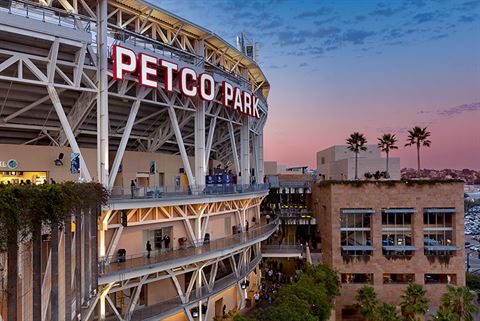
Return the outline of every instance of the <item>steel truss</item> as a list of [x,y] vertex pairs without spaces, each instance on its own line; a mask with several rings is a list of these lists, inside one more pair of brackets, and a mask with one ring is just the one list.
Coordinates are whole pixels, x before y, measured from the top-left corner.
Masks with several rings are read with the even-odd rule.
[[[208,226],[210,217],[213,216],[234,213],[238,224],[244,229],[246,211],[251,208],[255,208],[256,221],[260,222],[260,205],[264,197],[263,196],[241,200],[216,202],[201,204],[166,206],[158,207],[132,209],[127,211],[127,226],[146,225],[156,223],[179,221],[183,221],[190,243],[196,246],[202,246]],[[108,261],[116,252],[118,243],[121,237],[124,227],[122,221],[123,210],[103,211],[100,220],[100,226],[99,237],[100,249],[99,256],[104,258]],[[107,245],[105,238],[105,231],[109,229],[115,229],[114,235]]]
[[[180,154],[190,185],[204,185],[210,159],[234,165],[241,184],[250,184],[251,168],[255,169],[255,181],[263,182],[263,130],[269,110],[264,97],[268,97],[269,85],[259,66],[213,33],[172,16],[156,7],[146,6],[143,2],[131,1],[126,5],[123,0],[111,1],[70,0],[23,2],[13,0],[11,9],[0,8],[0,143],[70,146],[72,151],[81,154],[81,174],[87,182],[95,177],[108,188],[112,188],[126,150]],[[115,312],[119,320],[129,320],[137,305],[142,284],[169,277],[174,283],[188,318],[193,321],[189,308],[196,303],[194,293],[204,286],[214,293],[216,271],[224,258],[228,258],[238,280],[247,266],[260,258],[259,243],[223,257],[150,274],[116,284],[105,284],[98,293],[94,284],[86,282],[80,267],[70,266],[78,273],[72,273],[67,292],[73,287],[77,292],[73,299],[75,306],[65,307],[66,320],[70,315],[81,315],[85,320],[92,316],[98,303],[100,320],[105,317],[106,303],[113,305],[108,293],[135,288],[131,303],[125,312]],[[122,81],[113,79],[109,55],[112,44],[118,44],[178,62],[182,66],[189,66],[200,72],[208,72],[215,76],[217,92],[212,103],[184,96],[177,89],[166,94],[161,81],[158,89],[140,87],[135,77],[128,76]],[[255,197],[250,199],[178,206],[165,206],[128,210],[128,225],[139,225],[183,220],[190,242],[196,246],[201,245],[211,216],[234,212],[239,225],[245,228],[245,211],[250,208],[256,208],[256,220],[260,221],[260,204],[263,197]],[[260,118],[250,118],[223,106],[218,88],[222,80],[228,80],[243,89],[251,91],[260,98]],[[112,257],[124,228],[120,220],[120,211],[104,211],[100,217],[99,249],[101,257]],[[97,148],[97,169],[88,168],[79,148]],[[185,291],[178,286],[178,275],[191,272],[196,269],[193,285],[189,284]],[[105,244],[106,229],[116,229],[110,244]],[[44,307],[48,306],[51,290],[44,288]],[[110,169],[109,150],[117,150]],[[81,246],[79,238],[75,238],[71,250]],[[195,156],[194,169],[190,167],[189,156]],[[93,281],[96,277],[90,268],[90,276]],[[204,274],[207,267],[214,273]],[[250,261],[252,251],[257,259]],[[90,226],[80,221],[78,226]],[[45,287],[52,283],[46,280]],[[253,153],[253,164],[249,163]],[[45,278],[51,277],[47,271]]]
[[[246,277],[251,270],[259,264],[261,258],[260,243],[256,244],[214,259],[194,263],[152,273],[148,273],[139,277],[123,280],[119,282],[107,284],[100,287],[99,294],[95,297],[95,302],[99,301],[102,307],[99,309],[105,312],[107,303],[115,315],[117,320],[122,321],[130,320],[138,304],[142,287],[147,284],[164,280],[170,280],[174,286],[179,300],[179,305],[189,319],[193,319],[191,315],[191,308],[197,306],[201,306],[206,300],[209,307],[210,298],[222,291],[224,287],[215,287],[219,280],[217,277],[219,266],[227,263],[233,272],[230,276],[232,280],[230,284],[236,284],[242,297],[240,304],[244,303],[243,292],[240,283],[242,278]],[[113,302],[109,295],[121,291],[123,291],[131,289],[133,295],[127,307],[124,311],[119,311]],[[183,288],[179,281],[179,277],[191,273],[190,281]],[[89,319],[93,312],[93,308],[87,312],[85,320]],[[161,312],[168,313],[168,310]],[[179,313],[178,309],[174,309]]]
[[[73,29],[64,37],[37,30],[27,31],[0,25],[0,30],[12,35],[18,32],[23,37],[34,37],[43,40],[48,47],[41,50],[34,48],[21,48],[13,41],[0,46],[0,80],[11,86],[32,85],[41,96],[28,103],[17,102],[5,92],[4,98],[12,112],[0,117],[0,129],[29,132],[24,143],[42,142],[58,146],[71,145],[73,152],[80,152],[79,147],[95,147],[98,151],[97,175],[100,181],[112,188],[125,150],[136,150],[153,152],[161,150],[181,154],[190,185],[201,185],[208,170],[208,159],[213,158],[227,164],[235,164],[238,173],[242,173],[242,183],[250,184],[250,167],[248,154],[254,152],[255,181],[263,181],[263,164],[257,145],[263,145],[263,129],[267,115],[267,107],[260,89],[268,91],[268,84],[255,64],[228,45],[219,46],[217,37],[203,30],[201,36],[192,33],[186,23],[170,25],[159,17],[166,14],[157,8],[126,6],[119,2],[98,1],[98,7],[85,1],[72,1],[64,0],[57,2],[40,0],[40,10],[51,10],[58,15],[61,9],[69,13],[73,20]],[[169,57],[180,64],[190,65],[199,71],[208,71],[216,76],[217,90],[215,99],[210,103],[184,96],[177,89],[172,93],[165,93],[162,83],[157,89],[141,88],[134,77],[127,77],[121,81],[114,80],[108,58],[111,45],[119,43],[138,51],[145,51],[161,58]],[[260,97],[260,119],[249,118],[222,105],[218,85],[224,79],[229,79],[245,89],[251,90]],[[35,109],[45,109],[53,105],[56,116],[45,119],[45,114],[31,113]],[[108,168],[108,150],[113,147],[118,150],[112,168]],[[93,170],[82,161],[82,173],[85,179],[91,179]],[[189,168],[188,155],[195,155],[195,169]],[[22,4],[28,18],[30,5]],[[74,98],[67,102],[66,96]]]

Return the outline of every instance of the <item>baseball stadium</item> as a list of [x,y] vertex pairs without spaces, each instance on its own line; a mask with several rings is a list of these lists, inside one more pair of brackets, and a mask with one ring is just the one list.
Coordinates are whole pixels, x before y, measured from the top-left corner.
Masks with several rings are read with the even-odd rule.
[[[1,302],[1,320],[13,315],[20,321],[129,320],[211,320],[227,311],[248,307],[259,284],[261,255],[260,244],[278,228],[277,220],[267,221],[259,206],[268,193],[268,186],[264,183],[263,132],[268,113],[269,83],[248,46],[241,41],[235,47],[211,31],[166,11],[152,3],[138,0],[0,0],[0,181],[4,184],[39,184],[73,181],[102,183],[109,192],[108,203],[93,216],[71,215],[54,239],[49,229],[42,230],[42,250],[39,258],[33,259],[29,242],[20,244],[18,264],[17,308],[14,312]],[[0,259],[3,286],[8,258],[1,254]],[[32,269],[41,266],[41,281],[34,279]],[[40,288],[41,299],[32,295]],[[34,314],[35,305],[42,315]],[[6,294],[2,285],[2,302]]]

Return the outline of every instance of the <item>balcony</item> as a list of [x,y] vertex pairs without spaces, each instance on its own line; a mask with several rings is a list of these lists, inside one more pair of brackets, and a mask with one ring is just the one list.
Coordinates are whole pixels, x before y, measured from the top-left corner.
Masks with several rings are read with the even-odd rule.
[[179,187],[155,187],[123,188],[114,187],[111,192],[109,208],[111,210],[129,209],[130,208],[167,206],[183,204],[204,203],[208,198],[208,202],[231,200],[244,199],[252,195],[264,195],[268,194],[269,188],[269,184],[262,184],[240,185],[229,184],[225,185],[192,186],[187,188]]
[[162,253],[161,252],[148,258],[144,256],[138,257],[131,257],[127,256],[124,262],[117,262],[106,265],[100,262],[99,275],[99,285],[115,282],[121,279],[127,279],[141,276],[147,274],[158,272],[204,260],[220,257],[267,239],[278,228],[278,219],[269,224],[263,225],[246,232],[215,240],[201,246],[184,248]]
[[303,245],[291,244],[280,245],[274,244],[262,244],[261,249],[263,257],[272,257],[276,258],[283,257],[295,257],[302,258],[305,251]]
[[197,290],[192,291],[187,303],[182,302],[181,297],[177,296],[152,305],[141,308],[134,311],[131,319],[132,321],[147,320],[161,320],[173,314],[180,312],[187,306],[191,306],[201,300],[205,300],[210,296],[215,295],[227,289],[236,283],[241,279],[248,276],[260,262],[262,257],[258,256],[246,266],[239,269],[239,274],[233,273],[215,281],[213,288],[211,291],[205,286]]

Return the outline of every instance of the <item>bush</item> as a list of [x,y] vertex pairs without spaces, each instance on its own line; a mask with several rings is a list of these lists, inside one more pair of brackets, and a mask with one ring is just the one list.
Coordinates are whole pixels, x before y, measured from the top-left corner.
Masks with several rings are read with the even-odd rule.
[[337,274],[326,265],[308,265],[300,275],[298,282],[280,289],[271,307],[258,311],[255,320],[266,321],[274,320],[277,321],[287,321],[296,320],[301,321],[328,320],[333,307],[333,301],[334,297],[339,295],[340,282]]

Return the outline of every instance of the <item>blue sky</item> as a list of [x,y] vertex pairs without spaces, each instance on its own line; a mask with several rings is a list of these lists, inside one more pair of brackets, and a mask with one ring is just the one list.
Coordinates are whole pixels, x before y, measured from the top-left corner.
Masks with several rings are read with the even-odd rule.
[[[428,126],[432,133],[432,147],[424,152],[424,166],[431,168],[480,168],[480,0],[446,0],[364,1],[360,0],[314,1],[273,0],[269,1],[230,1],[156,0],[156,4],[165,9],[211,30],[233,44],[238,33],[245,32],[249,38],[260,44],[260,64],[271,84],[269,119],[265,131],[266,158],[291,165],[307,164],[314,167],[316,151],[334,144],[342,144],[352,131],[364,132],[372,144],[382,132],[395,132],[403,145],[407,129],[415,125]],[[394,156],[401,156],[403,166],[415,166],[415,150],[401,147]]]

